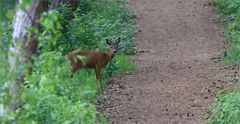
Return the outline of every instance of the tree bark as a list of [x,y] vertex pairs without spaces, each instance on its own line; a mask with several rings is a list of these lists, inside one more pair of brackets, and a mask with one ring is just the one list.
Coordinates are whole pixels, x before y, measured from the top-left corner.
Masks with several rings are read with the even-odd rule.
[[[20,106],[19,101],[18,103],[20,86],[24,81],[25,69],[31,74],[32,56],[36,51],[37,47],[37,40],[35,39],[28,39],[27,36],[28,35],[27,28],[32,27],[30,26],[35,26],[39,27],[39,26],[36,21],[36,20],[40,18],[40,14],[46,9],[47,9],[47,0],[41,1],[43,0],[32,0],[30,5],[25,9],[20,9],[16,10],[13,28],[13,37],[12,44],[9,50],[9,56],[8,58],[10,66],[10,72],[11,76],[9,77],[12,77],[10,81],[9,93],[12,97],[10,102],[9,103],[9,107],[10,111],[14,111],[17,110]],[[18,4],[20,5],[23,4],[23,0],[19,0]]]

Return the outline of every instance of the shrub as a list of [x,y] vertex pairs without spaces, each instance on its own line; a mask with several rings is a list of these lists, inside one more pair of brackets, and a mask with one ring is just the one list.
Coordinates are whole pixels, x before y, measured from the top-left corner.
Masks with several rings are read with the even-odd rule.
[[[226,38],[229,42],[229,48],[227,49],[227,53],[226,57],[223,58],[223,63],[225,63],[229,64],[233,62],[239,61],[240,59],[240,29],[239,24],[240,26],[240,1],[238,0],[213,0],[214,4],[218,7],[219,11],[221,12],[219,17],[226,26],[224,30],[224,34]],[[216,104],[217,105],[213,106],[212,113],[208,121],[209,124],[240,124],[240,118],[239,120],[240,112],[240,91],[239,87],[231,91],[222,91],[215,97]]]
[[240,91],[238,90],[233,91],[235,92],[225,92],[219,93],[215,99],[217,103],[217,104],[213,110],[212,112],[212,116],[209,120],[209,124],[239,124],[240,122],[240,117],[239,119],[240,113]]
[[[112,38],[121,37],[120,52],[121,54],[116,56],[116,58],[110,62],[104,70],[104,78],[106,79],[111,75],[126,71],[130,71],[135,68],[125,54],[135,54],[135,49],[132,42],[133,36],[137,33],[133,25],[133,17],[123,5],[123,2],[110,1],[104,0],[99,1],[91,0],[80,0],[79,8],[72,13],[74,17],[71,21],[66,19],[71,9],[68,6],[62,5],[60,9],[63,13],[56,10],[50,10],[44,13],[39,21],[43,28],[39,31],[35,26],[28,29],[29,33],[37,35],[39,41],[37,54],[33,57],[34,61],[32,74],[25,77],[26,85],[21,85],[21,88],[19,102],[21,103],[22,107],[15,112],[11,113],[4,117],[0,117],[0,123],[12,123],[14,118],[17,117],[18,121],[17,123],[42,123],[46,124],[61,123],[65,124],[76,123],[90,124],[97,123],[107,123],[106,119],[101,114],[97,114],[96,108],[94,104],[99,92],[99,84],[96,82],[94,70],[81,69],[72,77],[69,75],[71,74],[69,66],[64,57],[65,54],[73,50],[79,49],[84,50],[100,50],[107,51],[107,46],[105,40],[108,38]],[[0,41],[7,41],[5,42],[0,42],[0,44],[4,44],[4,50],[7,51],[9,42],[12,38],[9,38],[10,31],[8,31]],[[6,88],[1,93],[0,101],[8,105],[8,89]],[[6,69],[0,69],[0,78],[7,76]],[[7,63],[5,54],[0,56]]]

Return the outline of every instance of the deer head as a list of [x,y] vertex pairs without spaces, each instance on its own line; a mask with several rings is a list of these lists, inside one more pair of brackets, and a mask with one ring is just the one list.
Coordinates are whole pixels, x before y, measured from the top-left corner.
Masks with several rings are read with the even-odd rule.
[[111,41],[113,40],[106,39],[106,43],[110,46],[109,53],[112,53],[110,54],[115,55],[117,53],[118,49],[118,44],[119,44],[121,39],[120,38],[119,36],[116,41],[115,39],[115,42]]

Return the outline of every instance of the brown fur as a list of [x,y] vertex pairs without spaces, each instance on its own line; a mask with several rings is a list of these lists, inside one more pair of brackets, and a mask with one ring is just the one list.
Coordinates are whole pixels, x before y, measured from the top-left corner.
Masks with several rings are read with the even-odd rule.
[[[81,68],[91,68],[95,69],[96,75],[96,79],[101,82],[101,71],[115,55],[115,53],[117,49],[118,43],[120,42],[120,38],[119,37],[116,43],[114,43],[110,40],[107,39],[106,41],[109,46],[110,44],[111,48],[110,47],[109,52],[95,51],[87,51],[77,50],[69,53],[65,56],[70,62],[71,67],[71,71],[74,73]],[[85,57],[82,60],[78,58],[78,56]]]
[[[66,59],[67,57],[70,61],[71,67],[72,72],[74,73],[81,68],[96,68],[98,66],[104,67],[114,56],[114,54],[112,53],[108,53],[100,51],[87,51],[75,50],[77,51],[70,52],[70,53],[66,55]],[[83,61],[81,60],[76,57],[78,55],[86,57],[86,61]]]

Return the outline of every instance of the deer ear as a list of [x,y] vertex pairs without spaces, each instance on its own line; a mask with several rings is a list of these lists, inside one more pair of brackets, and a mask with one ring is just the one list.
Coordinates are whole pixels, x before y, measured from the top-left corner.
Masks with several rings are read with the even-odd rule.
[[108,39],[106,39],[106,43],[109,45],[111,45],[111,41]]
[[116,44],[119,44],[121,40],[121,39],[122,38],[118,37]]

